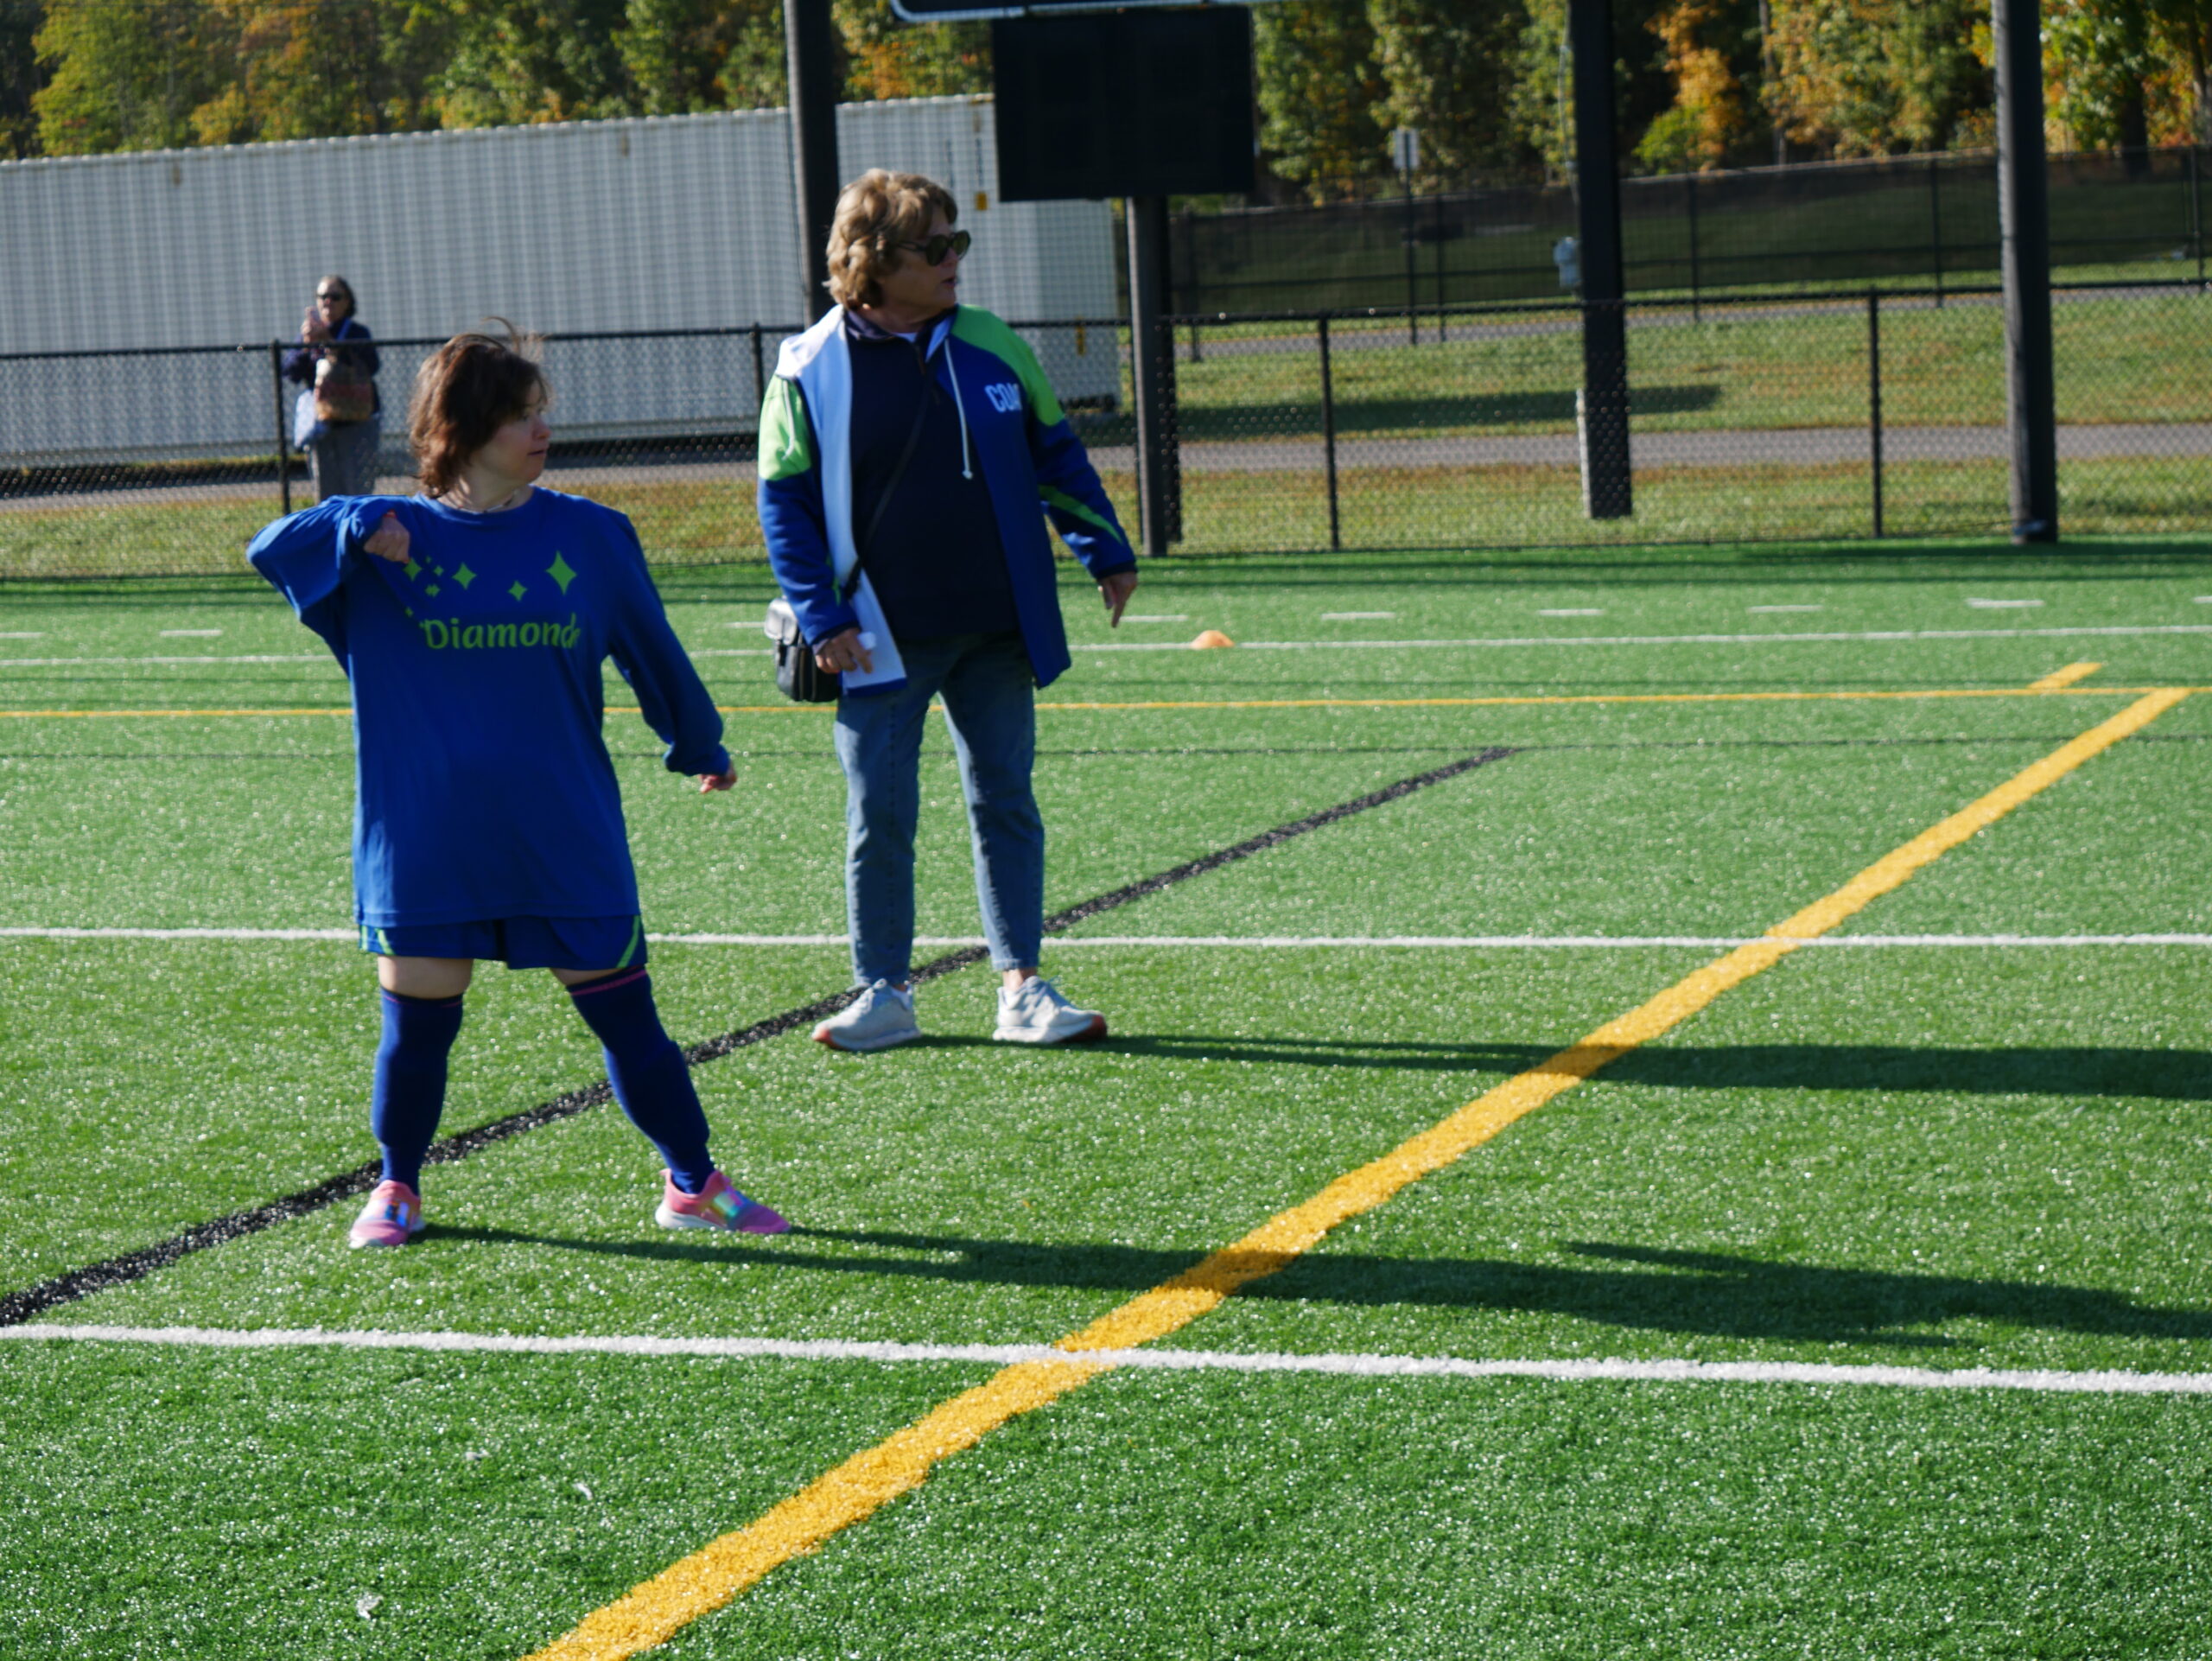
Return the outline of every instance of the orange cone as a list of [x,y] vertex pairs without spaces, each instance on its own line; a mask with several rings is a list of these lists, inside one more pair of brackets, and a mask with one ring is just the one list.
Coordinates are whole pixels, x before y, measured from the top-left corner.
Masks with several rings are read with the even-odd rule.
[[1236,644],[1230,637],[1218,630],[1208,629],[1199,633],[1191,643],[1192,649],[1209,649],[1231,647]]

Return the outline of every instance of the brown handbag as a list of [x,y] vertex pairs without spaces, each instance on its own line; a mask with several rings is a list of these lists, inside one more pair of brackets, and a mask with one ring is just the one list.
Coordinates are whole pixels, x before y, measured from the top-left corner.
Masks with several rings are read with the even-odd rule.
[[340,348],[325,356],[317,363],[314,389],[315,412],[320,421],[331,425],[357,423],[369,420],[375,413],[375,389],[371,377],[353,360],[353,355]]

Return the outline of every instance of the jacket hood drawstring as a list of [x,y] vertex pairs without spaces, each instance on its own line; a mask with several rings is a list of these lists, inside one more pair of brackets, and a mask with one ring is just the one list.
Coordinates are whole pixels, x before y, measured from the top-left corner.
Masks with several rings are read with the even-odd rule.
[[944,353],[960,425],[963,450],[963,478],[972,480],[972,454],[968,425],[956,367],[950,348],[951,326],[949,320],[939,326],[932,349],[932,354],[940,349]]

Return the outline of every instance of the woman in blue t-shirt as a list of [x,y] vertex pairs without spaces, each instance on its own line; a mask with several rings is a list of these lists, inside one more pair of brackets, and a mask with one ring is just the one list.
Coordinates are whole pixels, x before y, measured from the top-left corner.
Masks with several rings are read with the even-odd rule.
[[382,1176],[350,1235],[354,1247],[402,1245],[423,1231],[419,1171],[436,1131],[450,1052],[476,959],[550,970],[602,1044],[615,1096],[667,1164],[658,1219],[663,1226],[777,1234],[789,1226],[779,1214],[734,1188],[708,1155],[709,1129],[684,1059],[658,1019],[617,782],[602,735],[601,664],[612,656],[666,748],[665,766],[715,792],[735,783],[719,715],[669,623],[629,520],[610,508],[536,487],[550,445],[545,379],[518,340],[467,334],[445,343],[418,374],[409,423],[422,490],[415,498],[339,497],[266,527],[247,557],[333,650],[353,685],[359,787],[353,861],[362,945],[377,958],[383,1017],[370,1120],[383,1152]]

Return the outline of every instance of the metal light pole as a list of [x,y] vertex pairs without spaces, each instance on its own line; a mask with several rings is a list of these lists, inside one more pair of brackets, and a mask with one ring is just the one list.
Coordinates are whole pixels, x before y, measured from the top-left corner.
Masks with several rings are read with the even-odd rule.
[[1584,367],[1580,438],[1586,512],[1593,520],[1630,517],[1632,502],[1619,192],[1614,116],[1614,66],[1609,0],[1570,0],[1573,68]]
[[1993,30],[1996,77],[2002,273],[2005,306],[2012,541],[2051,543],[2058,538],[2054,372],[2049,252],[2049,213],[2038,0],[1993,0]]
[[810,323],[829,309],[827,245],[840,188],[836,114],[837,101],[830,0],[785,0],[788,88],[804,285],[804,320]]

